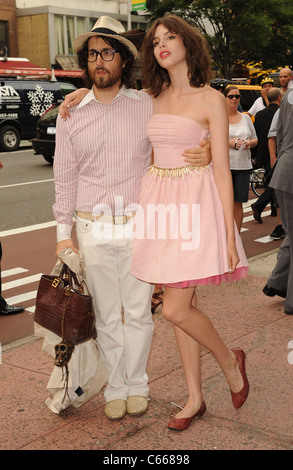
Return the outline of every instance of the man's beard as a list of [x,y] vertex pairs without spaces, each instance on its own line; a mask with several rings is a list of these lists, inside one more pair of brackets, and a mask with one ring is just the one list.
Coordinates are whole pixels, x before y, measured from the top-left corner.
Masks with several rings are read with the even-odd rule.
[[[91,81],[97,88],[101,89],[105,89],[113,87],[118,81],[120,85],[121,79],[121,71],[119,68],[118,70],[111,73],[105,68],[103,67],[97,67],[93,72],[89,72],[89,76],[91,80]],[[98,76],[96,72],[99,70],[104,71],[105,71],[107,75],[102,76]]]

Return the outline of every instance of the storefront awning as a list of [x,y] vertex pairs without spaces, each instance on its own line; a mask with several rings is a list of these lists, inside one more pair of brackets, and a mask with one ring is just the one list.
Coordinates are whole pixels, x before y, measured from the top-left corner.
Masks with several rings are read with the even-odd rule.
[[82,77],[83,75],[83,71],[79,70],[57,70],[51,71],[53,70],[47,70],[46,72],[50,75],[54,74],[56,78],[61,77]]
[[31,63],[28,59],[22,58],[7,58],[7,59],[0,57],[0,75],[8,76],[15,75],[29,76],[34,75],[38,76],[40,75],[44,75],[46,69],[37,66]]
[[0,57],[0,77],[15,77],[17,76],[34,78],[32,77],[41,77],[43,78],[55,76],[56,78],[61,77],[82,77],[83,72],[80,70],[53,70],[39,67],[33,64],[27,59],[9,58],[6,60]]
[[80,70],[79,67],[78,63],[77,58],[76,56],[63,56],[57,55],[55,58],[58,63],[62,68],[64,70],[71,70],[69,71],[76,70]]

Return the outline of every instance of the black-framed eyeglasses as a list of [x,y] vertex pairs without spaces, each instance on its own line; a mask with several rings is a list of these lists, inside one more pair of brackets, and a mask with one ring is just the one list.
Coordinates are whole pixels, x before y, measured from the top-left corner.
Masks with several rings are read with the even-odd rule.
[[241,95],[239,94],[235,95],[227,95],[227,98],[231,100],[234,98],[236,99],[240,99]]
[[94,49],[90,49],[87,53],[87,58],[88,62],[95,62],[97,59],[99,55],[100,55],[103,61],[109,62],[113,60],[114,58],[114,56],[117,51],[113,49],[106,49],[100,52]]

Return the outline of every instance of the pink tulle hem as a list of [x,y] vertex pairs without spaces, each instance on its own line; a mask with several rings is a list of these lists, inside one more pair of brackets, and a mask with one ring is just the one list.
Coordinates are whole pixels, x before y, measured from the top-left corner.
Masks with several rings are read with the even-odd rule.
[[156,284],[160,287],[164,286],[175,288],[181,288],[194,287],[200,285],[219,285],[224,282],[229,282],[229,283],[237,281],[247,276],[248,272],[248,267],[239,267],[232,273],[227,272],[220,275],[211,276],[207,278],[192,280],[183,281],[176,283]]

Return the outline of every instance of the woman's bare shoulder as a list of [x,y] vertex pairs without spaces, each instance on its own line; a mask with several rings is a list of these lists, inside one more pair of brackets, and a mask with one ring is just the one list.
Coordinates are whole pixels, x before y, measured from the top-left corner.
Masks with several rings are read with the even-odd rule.
[[206,85],[190,95],[190,99],[189,104],[193,106],[197,109],[200,109],[203,116],[210,116],[211,112],[216,112],[216,110],[221,110],[226,109],[226,104],[225,99],[222,94],[208,85]]
[[221,103],[225,102],[225,99],[222,93],[218,91],[210,86],[207,86],[206,89],[205,98],[214,102]]
[[207,108],[207,110],[211,111],[214,113],[221,112],[225,111],[226,114],[227,110],[226,100],[222,93],[210,87],[207,88],[204,98],[204,103]]
[[195,89],[190,95],[190,100],[194,100],[195,102],[199,102],[199,101],[206,106],[210,103],[214,104],[219,103],[225,103],[225,99],[222,94],[213,88],[208,85],[203,85],[205,86]]

